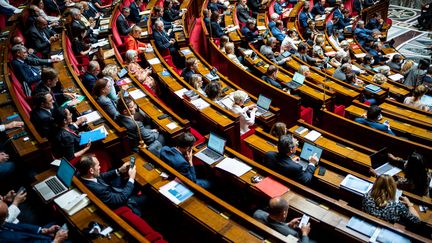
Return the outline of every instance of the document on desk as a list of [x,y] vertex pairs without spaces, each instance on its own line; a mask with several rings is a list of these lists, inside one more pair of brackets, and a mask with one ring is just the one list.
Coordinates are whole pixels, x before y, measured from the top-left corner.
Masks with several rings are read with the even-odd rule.
[[151,58],[153,59],[149,59],[148,62],[150,65],[153,65],[161,63],[159,59],[157,58]]
[[268,28],[265,26],[257,26],[258,31],[265,30]]
[[404,76],[398,73],[394,74],[387,77],[394,81],[398,81],[403,78],[404,78]]
[[271,177],[267,177],[257,184],[256,183],[256,187],[266,194],[272,198],[280,196],[284,194],[289,191],[289,188],[274,180]]
[[230,158],[226,158],[216,165],[216,167],[226,171],[239,177],[241,176],[252,169],[252,167],[251,167],[246,164],[235,159]]
[[102,118],[99,112],[98,111],[95,111],[91,112],[85,115],[78,117],[78,119],[86,117],[85,118],[87,119],[86,123],[91,123],[96,121]]
[[191,50],[189,49],[182,49],[181,51],[184,56],[185,54],[185,56],[191,53]]
[[175,94],[181,98],[182,99],[184,99],[184,93],[189,90],[185,89],[187,88],[182,88],[182,89],[175,91]]
[[368,54],[364,53],[357,53],[359,54],[354,54],[356,58],[363,58]]
[[304,138],[309,140],[313,142],[317,140],[321,135],[322,134],[314,130],[313,130],[309,132]]
[[373,184],[369,182],[354,176],[350,174],[348,174],[341,183],[340,186],[346,189],[362,196],[366,195],[370,190],[372,188]]
[[232,32],[240,28],[239,27],[237,24],[236,26],[235,26],[228,28],[227,27],[227,32]]
[[409,239],[402,236],[393,231],[383,228],[382,228],[380,233],[379,233],[377,238],[377,242],[384,243],[391,243],[395,242],[402,243],[409,243],[410,241]]
[[144,97],[147,95],[144,92],[139,89],[135,89],[137,90],[130,91],[129,94],[134,100],[136,100],[140,98]]
[[234,104],[234,101],[228,96],[223,99],[219,101],[225,106],[225,108],[230,109],[231,109]]
[[197,98],[199,99],[192,100],[191,102],[197,109],[201,110],[206,108],[210,106],[210,104],[205,101],[201,98]]
[[100,20],[100,25],[108,25],[110,20],[110,18],[104,18]]
[[54,55],[53,55],[49,58],[53,59],[57,59],[61,61],[65,60],[64,59],[64,57],[62,53]]
[[367,222],[366,221],[356,217],[352,217],[349,221],[347,225],[347,227],[352,229],[358,232],[367,236],[371,237],[377,229],[377,227]]
[[54,200],[55,203],[64,211],[70,216],[74,215],[77,212],[87,206],[90,202],[90,200],[88,199],[86,194],[83,194],[76,189],[72,189],[60,196],[55,199]]
[[189,190],[189,189],[179,182],[175,180],[174,180],[159,188],[159,192],[177,205],[191,197],[193,194],[193,192]]

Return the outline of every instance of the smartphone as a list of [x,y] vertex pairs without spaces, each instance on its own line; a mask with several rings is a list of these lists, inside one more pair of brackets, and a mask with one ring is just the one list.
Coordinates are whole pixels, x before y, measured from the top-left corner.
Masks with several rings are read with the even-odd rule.
[[60,229],[61,230],[68,231],[68,228],[66,223],[64,223]]
[[324,176],[324,175],[326,171],[327,170],[323,167],[321,165],[319,168],[318,175],[323,176]]
[[300,228],[304,227],[303,226],[308,224],[310,218],[311,217],[305,214],[302,216],[302,217],[300,222],[298,226]]
[[17,192],[17,194],[20,194],[21,192],[25,193],[26,191],[25,187],[21,186]]
[[158,117],[159,120],[169,117],[169,115],[168,114],[164,114],[159,116]]
[[135,162],[136,160],[135,156],[131,156],[130,159],[130,168],[133,168],[135,166]]
[[388,125],[389,124],[389,120],[385,120],[383,123],[383,124]]

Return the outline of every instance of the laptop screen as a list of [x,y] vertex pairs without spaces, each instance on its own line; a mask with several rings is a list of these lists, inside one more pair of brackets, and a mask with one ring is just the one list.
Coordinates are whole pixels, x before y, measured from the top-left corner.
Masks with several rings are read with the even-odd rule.
[[304,159],[305,160],[309,160],[309,157],[314,155],[315,153],[319,161],[323,150],[322,149],[315,146],[306,142],[305,142],[302,149],[300,156],[300,158]]
[[218,136],[213,133],[210,133],[208,143],[208,147],[218,153],[222,155],[224,154],[224,149],[226,141],[227,140],[225,140]]
[[62,158],[57,172],[57,176],[64,185],[69,188],[71,185],[72,179],[75,173],[75,169],[66,159]]
[[372,168],[377,168],[384,164],[388,161],[388,151],[387,147],[384,147],[384,148],[376,152],[370,156]]
[[123,78],[127,73],[127,69],[125,68],[121,69],[118,73],[118,77],[120,78]]
[[266,110],[267,110],[271,107],[270,106],[272,99],[269,98],[265,96],[260,94],[257,102],[257,106],[258,106]]
[[305,80],[305,76],[297,72],[296,71],[293,77],[293,81],[294,81],[300,84],[303,84]]

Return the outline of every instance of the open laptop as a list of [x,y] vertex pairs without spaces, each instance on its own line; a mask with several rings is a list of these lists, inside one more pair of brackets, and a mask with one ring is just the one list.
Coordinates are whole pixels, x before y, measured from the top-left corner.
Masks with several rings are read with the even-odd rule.
[[295,90],[303,84],[305,80],[305,76],[297,72],[296,71],[291,82],[286,82],[285,85],[289,88],[293,90]]
[[279,56],[276,57],[277,62],[278,61],[279,61],[290,56],[291,54],[291,52],[287,51],[282,52]]
[[378,176],[382,174],[387,174],[391,176],[395,175],[401,171],[401,169],[395,166],[394,166],[388,162],[388,151],[387,147],[384,147],[384,148],[376,152],[370,156],[372,168],[374,168],[374,169]]
[[210,165],[217,161],[218,161],[224,158],[224,152],[226,141],[226,140],[218,136],[213,133],[210,133],[208,142],[207,147],[194,155],[196,157],[208,164]]
[[309,143],[305,142],[303,145],[303,147],[300,155],[300,159],[299,163],[302,165],[303,169],[303,171],[305,171],[309,163],[309,157],[314,155],[315,153],[319,161],[322,154],[322,149],[313,145]]
[[267,113],[270,107],[270,105],[272,101],[273,100],[269,98],[261,94],[260,93],[257,103],[257,107],[256,116],[259,116],[265,113]]
[[75,173],[75,169],[66,159],[62,158],[59,167],[55,176],[52,176],[39,183],[34,186],[34,189],[42,196],[45,201],[48,201],[61,194],[69,190],[69,188],[71,185],[72,179]]
[[209,73],[204,76],[210,81],[218,80],[219,78],[219,76],[217,74],[217,69],[215,68],[213,68]]

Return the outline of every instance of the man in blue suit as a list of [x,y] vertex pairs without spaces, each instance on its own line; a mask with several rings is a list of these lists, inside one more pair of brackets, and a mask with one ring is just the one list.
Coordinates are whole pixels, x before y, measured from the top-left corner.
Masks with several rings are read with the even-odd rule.
[[381,113],[381,109],[379,106],[373,105],[371,106],[370,106],[367,112],[366,117],[356,118],[355,121],[359,123],[384,132],[388,133],[392,135],[395,135],[391,129],[388,123],[381,123],[378,121],[382,118]]
[[127,36],[131,31],[134,24],[130,25],[129,24],[127,20],[128,16],[129,16],[131,11],[129,7],[123,7],[122,10],[121,14],[118,17],[116,21],[116,25],[119,33],[121,36]]
[[30,119],[32,123],[38,132],[42,137],[47,137],[50,133],[54,127],[53,122],[53,118],[52,114],[54,107],[54,100],[52,96],[49,92],[38,92],[33,98],[33,103],[34,107],[30,114]]
[[284,25],[282,21],[280,20],[279,19],[276,23],[275,27],[271,29],[272,32],[274,37],[280,42],[281,42],[285,39],[286,35],[283,31],[284,27]]
[[289,178],[296,180],[304,184],[309,183],[313,177],[314,172],[318,163],[318,159],[315,154],[309,158],[309,163],[305,171],[303,171],[302,165],[296,162],[300,158],[295,156],[295,153],[298,145],[298,141],[290,135],[284,135],[280,137],[278,145],[278,152],[267,152],[264,158],[264,162],[273,170],[283,174]]
[[299,22],[301,27],[304,28],[308,27],[308,23],[307,25],[308,19],[314,20],[314,18],[310,11],[310,4],[309,2],[305,2],[304,5],[304,7],[299,16]]
[[26,62],[28,55],[27,49],[22,45],[16,45],[12,47],[12,53],[14,57],[14,58],[11,63],[12,68],[18,80],[22,83],[26,83],[30,86],[32,84],[40,81],[41,79],[41,72],[40,68],[32,65],[30,65]]
[[374,63],[372,64],[376,65],[383,62],[387,61],[388,59],[387,57],[381,54],[382,44],[381,42],[374,42],[371,49],[368,51],[371,56],[373,56],[374,60]]
[[160,158],[166,163],[172,167],[180,173],[195,183],[208,190],[211,186],[211,183],[205,179],[198,179],[196,175],[195,168],[192,161],[193,156],[193,152],[192,148],[196,140],[194,136],[191,133],[187,132],[179,136],[175,147],[171,147],[165,146],[161,149],[160,154]]
[[129,7],[130,9],[130,15],[128,16],[128,20],[132,22],[137,24],[142,21],[142,19],[140,15],[140,8],[143,2],[143,0],[135,0],[135,1],[131,3]]
[[259,34],[256,27],[256,20],[254,19],[248,19],[245,26],[241,29],[241,33],[245,36],[248,41],[248,42],[252,42],[256,41],[259,36]]
[[[138,196],[134,194],[134,185],[136,173],[136,166],[130,168],[130,162],[124,163],[120,168],[106,172],[100,174],[100,164],[97,158],[93,154],[82,155],[82,157],[76,166],[82,181],[99,199],[109,207],[115,209],[124,206],[130,207],[134,213],[141,217],[142,213],[141,208],[142,210],[145,199],[142,194]],[[122,181],[122,175],[127,174],[129,178],[126,182]]]
[[0,240],[3,242],[43,242],[47,243],[54,242],[64,242],[68,237],[68,231],[64,230],[61,230],[59,225],[53,225],[50,227],[41,227],[36,225],[20,223],[16,224],[10,223],[5,222],[8,215],[8,208],[7,204],[0,200]]
[[354,31],[355,36],[356,36],[358,43],[363,46],[365,42],[365,41],[372,33],[372,31],[367,29],[365,29],[364,22],[365,21],[360,20],[359,22],[358,20],[357,26]]
[[320,15],[324,15],[325,13],[325,9],[324,4],[325,6],[325,0],[319,0],[319,2],[318,0],[312,9],[311,13],[315,16]]
[[365,27],[367,29],[372,30],[377,29],[381,31],[382,31],[382,29],[384,21],[379,13],[374,13],[373,18],[371,18]]
[[227,9],[227,5],[226,7],[225,5],[220,3],[216,0],[210,0],[210,1],[208,5],[208,9],[212,12],[219,12],[223,11]]
[[94,86],[99,75],[101,70],[100,67],[99,63],[96,61],[90,61],[86,72],[84,74],[82,78],[82,82],[83,84],[89,92],[92,92]]
[[168,31],[167,33],[164,29],[164,24],[162,21],[158,20],[155,24],[155,29],[153,33],[153,37],[155,41],[156,46],[161,52],[165,50],[169,50],[171,55],[174,59],[178,56],[177,51],[175,47],[175,39],[172,38],[172,32]]

